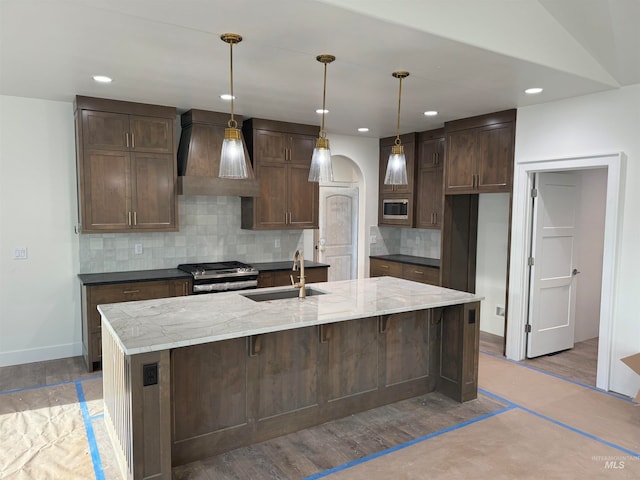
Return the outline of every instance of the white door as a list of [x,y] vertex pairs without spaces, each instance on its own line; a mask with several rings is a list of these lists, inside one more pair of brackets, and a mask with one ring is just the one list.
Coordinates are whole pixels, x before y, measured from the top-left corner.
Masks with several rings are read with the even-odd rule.
[[318,251],[318,261],[330,265],[328,272],[328,280],[333,281],[353,279],[357,278],[357,236],[358,214],[358,187],[326,187],[320,186],[320,207]]
[[578,190],[577,175],[568,173],[536,173],[537,196],[533,203],[532,255],[531,277],[529,297],[529,325],[527,339],[527,357],[531,358],[572,348],[574,344],[574,329],[576,278],[577,270],[574,264],[574,258],[576,250],[576,213]]

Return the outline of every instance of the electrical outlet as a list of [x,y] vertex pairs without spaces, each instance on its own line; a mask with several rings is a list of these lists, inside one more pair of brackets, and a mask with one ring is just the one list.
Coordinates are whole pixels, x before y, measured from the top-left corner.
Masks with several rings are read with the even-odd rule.
[[138,243],[134,245],[134,253],[137,255],[141,255],[143,252],[143,245],[140,243]]
[[280,248],[281,245],[280,240],[281,239],[275,239],[275,240],[274,244],[275,248]]
[[505,308],[502,306],[496,306],[496,315],[499,316],[504,317],[505,315]]
[[374,233],[373,235],[370,235],[370,244],[376,244],[377,242],[377,237]]
[[143,386],[148,386],[157,385],[158,381],[158,366],[157,362],[152,364],[147,364],[143,365]]
[[28,251],[27,247],[16,247],[14,248],[14,252],[13,259],[16,260],[26,260],[28,257]]

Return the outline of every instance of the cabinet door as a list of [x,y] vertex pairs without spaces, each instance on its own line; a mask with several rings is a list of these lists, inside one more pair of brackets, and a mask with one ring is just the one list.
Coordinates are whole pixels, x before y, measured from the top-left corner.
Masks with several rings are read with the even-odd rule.
[[134,229],[152,229],[156,231],[166,229],[176,229],[175,202],[175,159],[170,155],[143,153],[134,153],[132,157],[132,179],[133,215],[132,224]]
[[255,222],[254,227],[272,229],[281,229],[286,227],[288,213],[287,208],[286,186],[287,180],[287,168],[285,165],[271,164],[264,164],[260,163],[256,170],[256,174],[260,182],[260,195],[259,199],[254,200],[255,210]]
[[165,118],[147,117],[132,115],[130,117],[130,148],[138,152],[162,153],[173,154],[173,121]]
[[282,133],[264,130],[255,130],[253,134],[254,138],[253,156],[258,159],[260,164],[265,163],[285,163],[286,161],[289,141],[288,136]]
[[129,212],[131,212],[130,181],[130,154],[123,151],[101,151],[85,150],[82,180],[82,226],[83,230],[97,231],[124,230],[129,228]]
[[112,150],[122,151],[128,149],[127,138],[127,134],[129,130],[129,116],[124,114],[120,114],[86,110],[82,110],[82,124],[83,144],[85,149]]
[[386,329],[384,333],[386,338],[385,373],[385,387],[412,380],[428,377],[430,372],[430,319],[431,311],[423,310],[390,315],[387,319]]
[[501,124],[485,128],[478,131],[478,145],[479,155],[477,169],[477,190],[480,192],[499,192],[511,190],[513,165],[513,123]]
[[289,156],[289,162],[292,164],[297,164],[306,166],[307,170],[307,179],[308,177],[308,171],[310,167],[314,148],[315,148],[316,138],[306,135],[291,134],[289,137],[289,147],[290,151]]
[[476,130],[463,130],[449,133],[447,136],[447,152],[445,158],[445,193],[473,193],[474,185],[475,166],[477,153],[476,149],[477,135]]
[[319,187],[318,183],[310,182],[308,180],[310,161],[306,164],[292,164],[288,166],[288,206],[289,218],[288,223],[290,227],[299,228],[318,228],[319,194]]
[[418,177],[416,184],[416,228],[441,228],[443,204],[443,191],[442,187],[443,179],[443,174],[442,161],[444,150],[444,139],[421,142],[419,149],[418,160],[419,164]]

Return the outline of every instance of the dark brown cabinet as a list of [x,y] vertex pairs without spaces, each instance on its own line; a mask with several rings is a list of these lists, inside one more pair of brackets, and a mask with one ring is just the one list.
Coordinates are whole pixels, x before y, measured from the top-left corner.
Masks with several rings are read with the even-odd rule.
[[370,258],[370,277],[389,276],[439,286],[440,284],[440,271],[438,268],[399,262],[377,258]]
[[515,110],[449,122],[445,125],[446,139],[446,149],[444,175],[445,179],[444,190],[446,194],[495,193],[511,191],[513,174],[515,122]]
[[274,230],[318,228],[319,187],[317,183],[307,181],[317,134],[318,127],[257,119],[251,119],[244,122],[243,130],[249,149],[255,174],[260,184],[260,196],[256,198],[242,197],[242,228],[260,230]]
[[101,368],[102,353],[101,336],[101,318],[97,309],[97,305],[130,301],[145,300],[189,295],[191,291],[191,279],[177,279],[175,280],[163,280],[139,282],[130,282],[100,285],[82,285],[82,322],[83,354],[87,368],[90,372]]
[[[416,139],[416,133],[411,133],[400,136],[404,150],[407,166],[407,185],[385,185],[384,180],[391,148],[394,144],[396,137],[389,137],[380,139],[379,182],[379,191],[378,224],[382,226],[414,227],[415,200],[414,195],[415,191]],[[385,218],[383,214],[384,209],[383,206],[385,200],[407,200],[407,218],[402,219],[398,218]]]
[[79,192],[79,210],[82,233],[146,231],[177,231],[175,139],[175,108],[98,99],[87,97],[75,97],[77,163]]
[[[294,272],[291,270],[282,270],[278,271],[270,271],[260,272],[257,279],[258,283],[257,287],[260,288],[280,286],[287,286],[291,285],[291,280],[290,275],[294,275],[294,281],[298,281],[299,272]],[[307,284],[312,283],[326,282],[328,277],[328,267],[315,267],[305,269],[305,281]]]
[[418,133],[417,142],[418,150],[417,159],[418,163],[417,170],[416,193],[416,215],[415,228],[434,228],[438,229],[442,227],[443,204],[443,170],[445,149],[444,148],[444,129]]

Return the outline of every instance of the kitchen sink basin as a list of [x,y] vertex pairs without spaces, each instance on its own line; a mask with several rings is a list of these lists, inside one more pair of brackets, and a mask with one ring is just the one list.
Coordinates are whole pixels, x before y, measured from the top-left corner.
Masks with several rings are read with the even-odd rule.
[[[245,297],[256,302],[260,302],[284,299],[299,298],[299,289],[290,288],[290,289],[266,292],[262,293],[246,293],[240,294]],[[312,296],[323,295],[326,293],[306,286],[305,290],[306,296]]]

